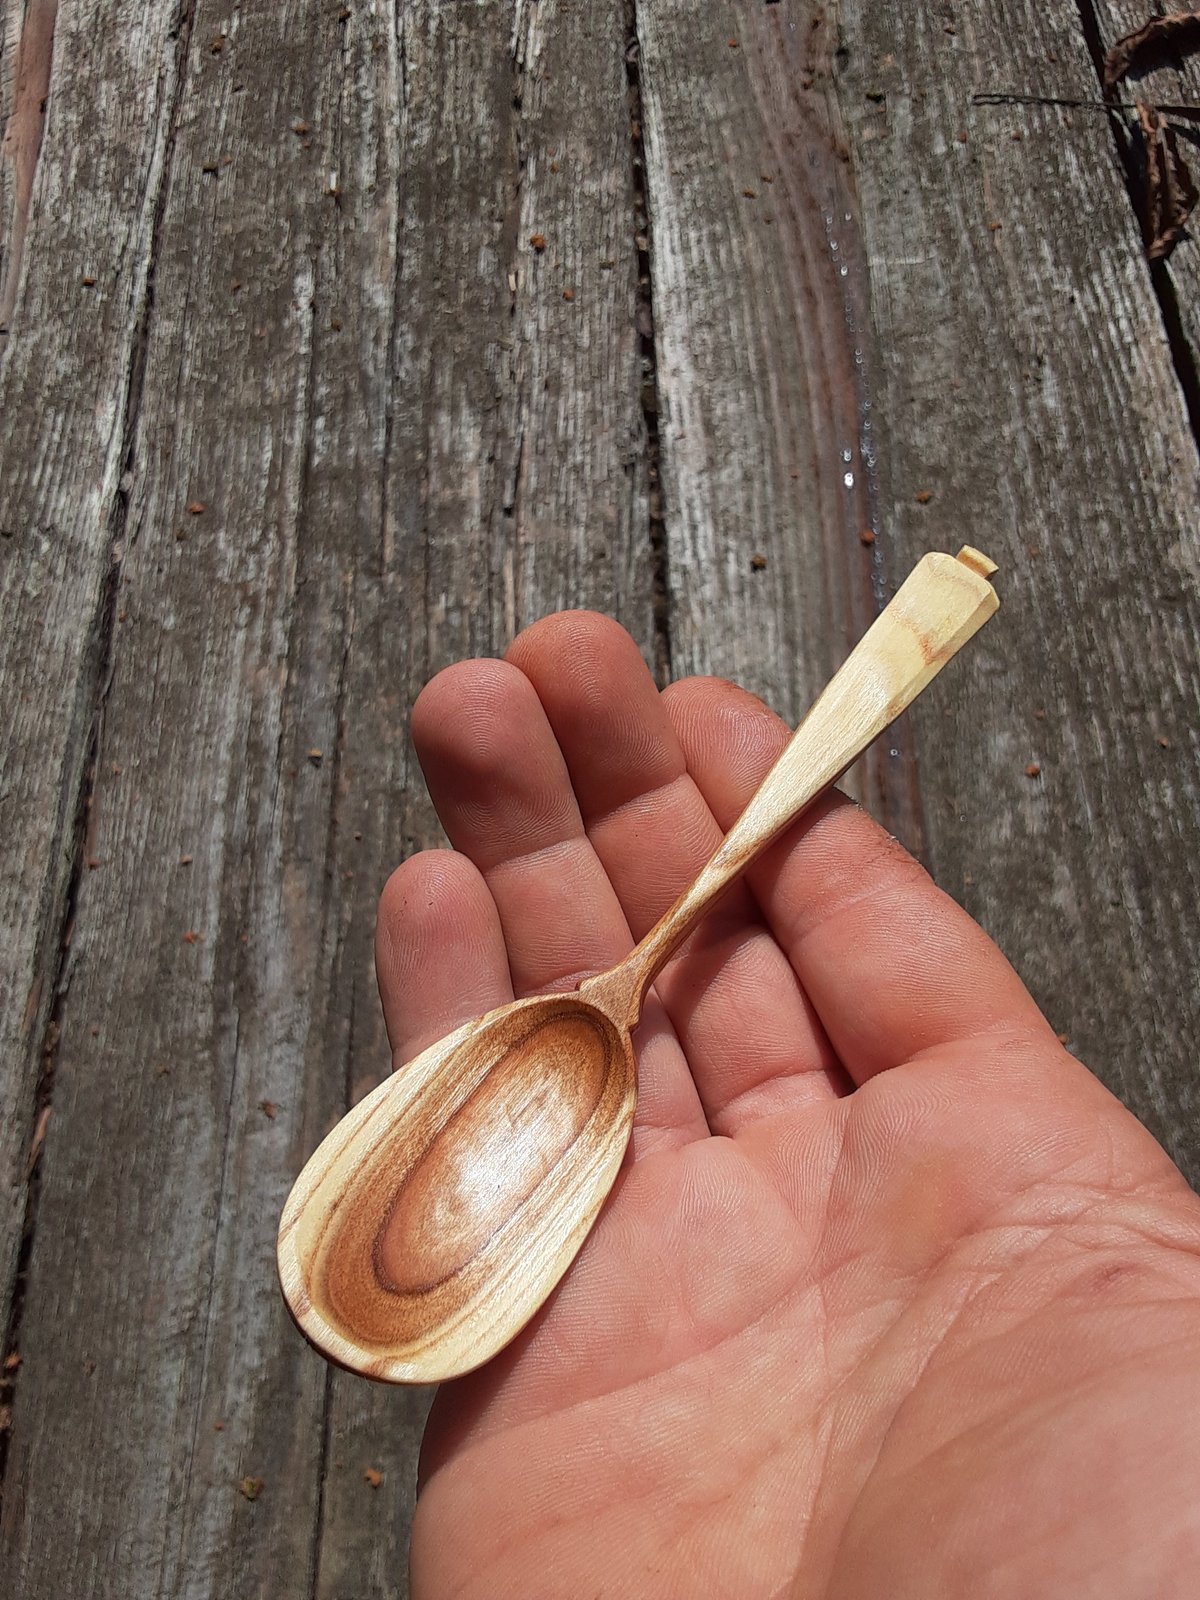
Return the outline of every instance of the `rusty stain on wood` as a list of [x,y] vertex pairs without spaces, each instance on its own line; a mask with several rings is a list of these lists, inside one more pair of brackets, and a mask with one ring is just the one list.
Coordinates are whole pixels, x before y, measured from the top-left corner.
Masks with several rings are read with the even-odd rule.
[[[46,114],[58,0],[28,0],[22,22],[15,6],[11,14],[11,30],[15,38],[12,103],[2,107],[7,113],[0,145],[0,162],[11,170],[12,195],[7,217],[0,219],[0,243],[3,247],[0,276],[0,337],[8,331],[15,302],[28,225],[30,206]],[[12,47],[12,36],[5,41],[5,56]]]

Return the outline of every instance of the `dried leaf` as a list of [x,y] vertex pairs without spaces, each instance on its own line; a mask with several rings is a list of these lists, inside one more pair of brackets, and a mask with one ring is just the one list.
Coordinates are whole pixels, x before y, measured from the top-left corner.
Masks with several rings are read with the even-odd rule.
[[1130,73],[1141,74],[1162,66],[1172,64],[1181,58],[1200,50],[1200,13],[1181,11],[1162,16],[1153,17],[1142,26],[1117,41],[1106,54],[1104,65],[1104,87],[1109,92]]
[[1147,200],[1144,220],[1147,254],[1150,260],[1161,260],[1168,256],[1183,233],[1189,216],[1199,196],[1190,171],[1180,152],[1176,135],[1153,106],[1139,100],[1136,104],[1146,163]]

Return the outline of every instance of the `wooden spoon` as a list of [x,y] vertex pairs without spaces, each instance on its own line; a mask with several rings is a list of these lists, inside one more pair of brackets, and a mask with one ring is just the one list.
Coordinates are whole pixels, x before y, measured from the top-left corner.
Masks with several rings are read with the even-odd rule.
[[512,1339],[547,1298],[577,1253],[617,1175],[629,1136],[637,1092],[632,1037],[648,986],[704,910],[886,728],[998,606],[988,578],[996,566],[966,546],[957,556],[927,554],[833,678],[709,863],[671,909],[622,962],[568,994],[534,997],[500,1007],[427,1049],[368,1095],[334,1128],[305,1166],[284,1208],[278,1239],[279,1272],[286,1301],[301,1330],[330,1360],[376,1379],[405,1383],[438,1382],[480,1366]]

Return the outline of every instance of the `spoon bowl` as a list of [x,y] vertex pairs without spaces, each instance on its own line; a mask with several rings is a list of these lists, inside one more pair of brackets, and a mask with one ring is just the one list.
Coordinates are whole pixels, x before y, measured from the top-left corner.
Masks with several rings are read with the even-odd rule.
[[924,557],[831,681],[713,857],[661,920],[616,968],[584,982],[576,992],[518,1000],[460,1028],[393,1074],[345,1117],[310,1158],[286,1203],[279,1232],[278,1257],[282,1291],[300,1329],[329,1359],[370,1377],[393,1382],[437,1382],[479,1367],[524,1327],[569,1267],[613,1185],[628,1141],[637,1095],[632,1035],[648,987],[698,918],[772,841],[888,726],[997,607],[988,558],[966,546],[956,557],[934,552]]
[[612,1186],[627,1143],[636,1099],[635,1056],[629,1031],[575,993],[519,1000],[496,1009],[433,1045],[361,1101],[337,1126],[304,1171],[288,1202],[279,1232],[278,1259],[285,1298],[301,1330],[331,1359],[373,1378],[394,1382],[434,1382],[477,1366],[532,1316],[569,1266]]

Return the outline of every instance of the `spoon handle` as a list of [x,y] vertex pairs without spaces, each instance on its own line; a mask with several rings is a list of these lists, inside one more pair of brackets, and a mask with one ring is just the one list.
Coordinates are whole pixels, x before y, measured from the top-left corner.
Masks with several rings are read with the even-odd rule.
[[977,550],[965,545],[956,558],[936,551],[925,555],[825,688],[712,858],[690,887],[617,968],[581,985],[581,995],[617,1016],[623,1010],[631,1027],[636,1023],[645,991],[700,915],[797,816],[842,773],[907,706],[995,611],[999,601],[988,579],[997,567]]

